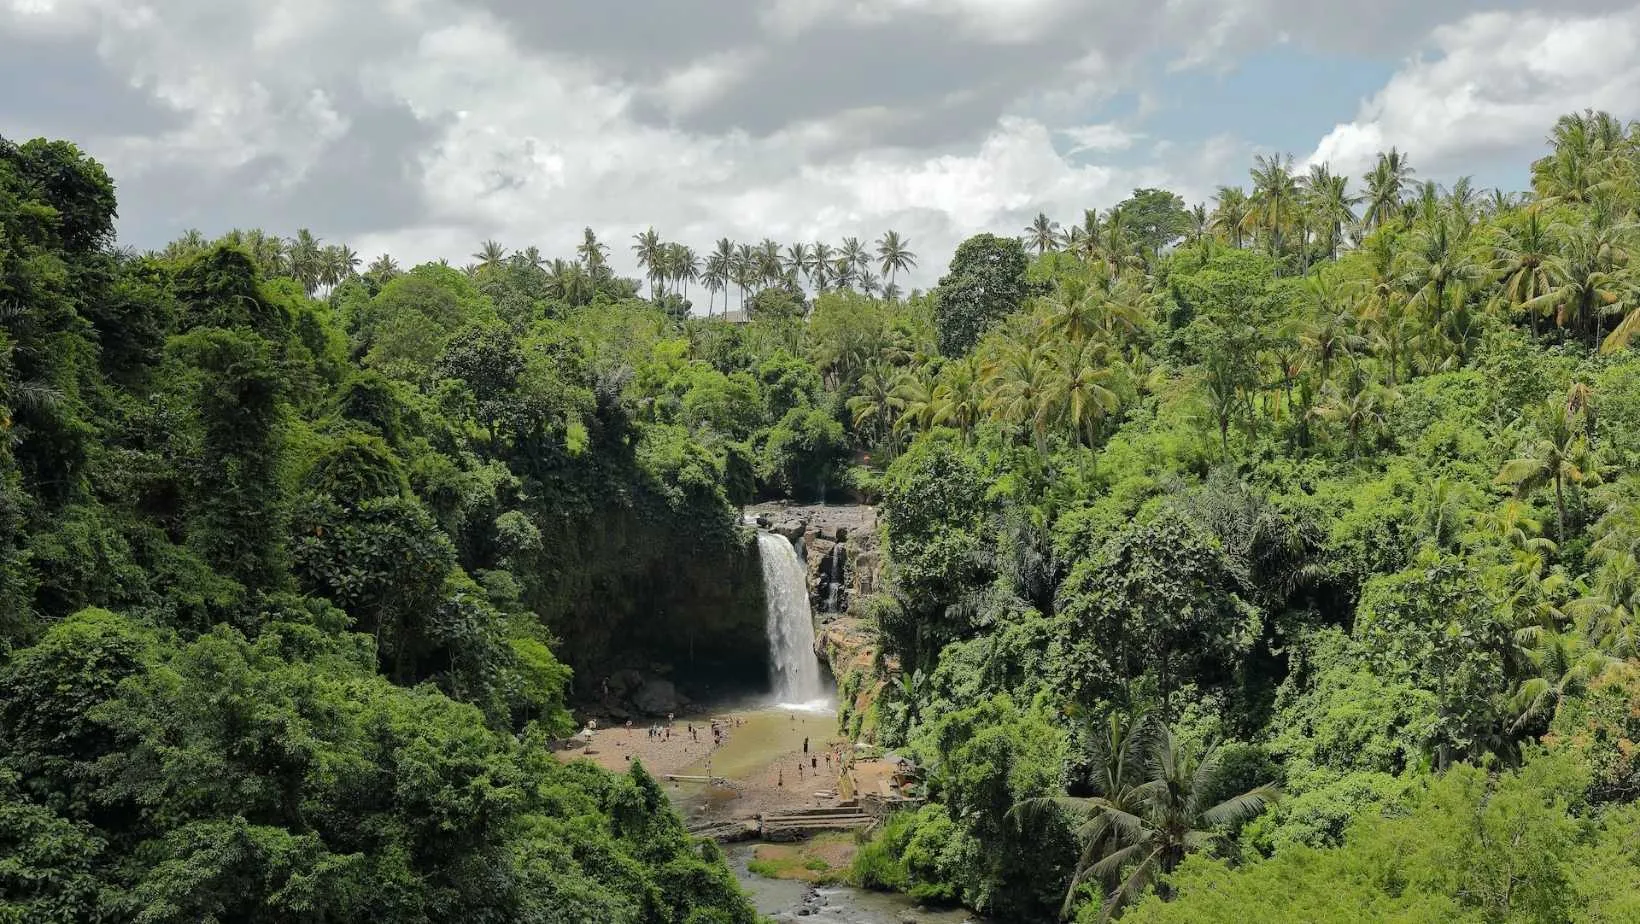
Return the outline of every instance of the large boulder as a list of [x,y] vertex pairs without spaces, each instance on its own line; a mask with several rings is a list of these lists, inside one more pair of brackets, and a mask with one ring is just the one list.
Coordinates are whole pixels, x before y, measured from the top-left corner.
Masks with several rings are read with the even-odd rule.
[[778,523],[771,528],[772,532],[794,541],[804,538],[807,528],[806,523],[799,519],[787,519]]
[[632,698],[632,702],[637,708],[650,715],[659,716],[678,711],[684,702],[672,681],[656,678],[645,683]]

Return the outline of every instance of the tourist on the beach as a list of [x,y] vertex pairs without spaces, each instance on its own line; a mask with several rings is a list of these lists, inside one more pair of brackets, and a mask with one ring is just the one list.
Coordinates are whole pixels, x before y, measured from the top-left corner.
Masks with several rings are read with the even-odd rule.
[[809,754],[810,739],[807,737],[805,737],[803,743],[803,754]]
[[777,771],[778,774],[777,779],[777,787],[783,787],[783,769]]
[[810,760],[811,771],[817,771],[818,762],[818,758],[811,755]]

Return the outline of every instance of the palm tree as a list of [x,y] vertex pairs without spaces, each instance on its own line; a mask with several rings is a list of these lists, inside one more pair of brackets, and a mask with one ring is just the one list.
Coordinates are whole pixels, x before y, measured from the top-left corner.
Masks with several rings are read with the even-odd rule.
[[898,231],[889,230],[876,243],[876,253],[880,263],[880,271],[886,277],[890,286],[894,285],[898,272],[909,271],[917,266],[916,256],[909,248],[909,241],[901,237]]
[[810,263],[808,269],[809,282],[814,285],[816,292],[823,292],[831,280],[832,269],[836,254],[833,248],[824,242],[816,241],[810,249]]
[[1248,220],[1265,231],[1272,255],[1280,258],[1283,248],[1283,232],[1296,222],[1299,207],[1297,182],[1292,173],[1292,155],[1256,155],[1255,166],[1250,172],[1253,184],[1253,193],[1249,201]]
[[666,279],[675,284],[681,284],[682,296],[688,299],[688,285],[701,277],[701,260],[693,249],[681,243],[674,242],[666,244],[663,250]]
[[939,379],[933,390],[934,407],[932,417],[932,425],[955,427],[962,435],[966,446],[982,412],[982,399],[979,393],[980,368],[976,359],[970,355],[960,360],[948,363],[941,369]]
[[1538,321],[1545,298],[1554,287],[1556,279],[1565,277],[1566,265],[1554,251],[1548,225],[1544,222],[1541,209],[1534,206],[1526,211],[1520,223],[1503,227],[1493,249],[1494,257],[1493,268],[1502,284],[1497,300],[1513,311],[1528,314],[1534,336],[1538,334]]
[[1210,221],[1210,226],[1214,232],[1224,237],[1236,248],[1241,248],[1246,225],[1249,207],[1247,195],[1241,187],[1220,186],[1214,198],[1214,208]]
[[761,259],[759,248],[747,243],[737,244],[731,266],[732,277],[739,291],[741,308],[745,312],[752,290],[759,276]]
[[583,239],[576,249],[577,254],[588,275],[594,280],[602,279],[608,273],[607,260],[610,248],[598,241],[590,226],[583,229]]
[[1325,390],[1325,402],[1314,410],[1317,416],[1341,424],[1345,427],[1352,457],[1359,458],[1362,438],[1369,435],[1375,438],[1383,431],[1387,423],[1387,409],[1396,397],[1395,391],[1368,384],[1346,391],[1330,386]]
[[505,247],[493,239],[487,239],[481,243],[479,251],[471,255],[480,267],[487,269],[499,269],[507,257],[507,251]]
[[634,235],[631,249],[635,254],[639,267],[645,270],[650,287],[650,297],[653,301],[657,295],[657,281],[662,277],[664,245],[655,229],[651,226],[643,232]]
[[793,285],[798,285],[798,280],[801,275],[806,273],[810,262],[810,255],[809,246],[804,242],[798,242],[787,246],[783,262],[783,270],[789,282]]
[[897,448],[894,438],[895,424],[906,404],[898,385],[898,376],[886,363],[876,362],[869,366],[856,382],[856,395],[846,402],[851,413],[855,432],[870,439],[874,444],[886,449],[891,457]]
[[728,306],[727,288],[734,277],[734,266],[736,247],[732,241],[725,237],[717,241],[709,261],[708,272],[712,273],[713,260],[715,262],[716,272],[714,277],[716,282],[715,291],[721,291],[725,293],[724,311],[727,316]]
[[1535,417],[1536,437],[1523,445],[1519,456],[1504,463],[1495,480],[1496,484],[1514,486],[1517,497],[1523,498],[1548,485],[1553,485],[1557,512],[1557,540],[1563,545],[1566,539],[1566,486],[1582,484],[1598,476],[1585,431],[1566,403],[1555,399],[1548,399],[1538,407]]
[[1097,341],[1085,341],[1078,343],[1061,343],[1049,353],[1052,370],[1042,396],[1048,417],[1059,421],[1077,442],[1090,448],[1096,447],[1099,426],[1120,407],[1120,398],[1115,390],[1116,376],[1107,354],[1107,346]]
[[847,257],[840,254],[834,260],[831,268],[832,280],[838,287],[852,290],[857,277],[857,272],[854,262]]
[[[703,280],[709,292],[708,317],[712,316],[712,311],[717,293],[725,291],[729,283],[732,254],[726,257],[723,253],[715,251],[706,259]],[[727,312],[727,299],[725,295],[725,312]],[[727,240],[718,242],[722,244],[727,243]]]
[[1040,255],[1045,254],[1049,250],[1057,248],[1060,239],[1059,224],[1049,219],[1045,213],[1040,213],[1025,230],[1025,238],[1027,246],[1035,247]]
[[1333,365],[1342,359],[1353,356],[1367,344],[1356,328],[1356,319],[1341,285],[1331,275],[1323,273],[1312,277],[1306,283],[1306,293],[1316,308],[1315,319],[1299,333],[1299,342],[1311,355],[1319,372],[1319,383],[1324,387],[1331,378]]
[[1199,244],[1207,235],[1210,222],[1209,214],[1204,203],[1198,203],[1187,211],[1186,240],[1188,244],[1193,245]]
[[1343,237],[1343,229],[1357,220],[1352,206],[1359,200],[1348,192],[1348,177],[1333,175],[1326,164],[1312,165],[1304,183],[1303,193],[1304,203],[1312,218],[1324,232],[1329,259],[1336,259],[1339,245]]
[[783,278],[783,266],[780,245],[772,239],[766,237],[758,246],[756,254],[757,275],[760,289],[780,283]]
[[1363,219],[1368,226],[1377,229],[1387,219],[1394,217],[1400,212],[1404,189],[1415,173],[1408,158],[1393,146],[1388,153],[1380,153],[1374,167],[1367,175],[1364,201],[1366,206]]
[[1486,278],[1486,271],[1471,247],[1465,227],[1448,217],[1442,217],[1432,225],[1419,230],[1401,256],[1405,269],[1403,282],[1410,294],[1410,304],[1428,310],[1433,326],[1440,328],[1447,306],[1447,297],[1454,289],[1463,292],[1475,288]]
[[367,273],[377,278],[380,282],[385,283],[398,275],[400,271],[396,260],[389,254],[383,253],[370,263],[367,269]]
[[[1550,290],[1527,304],[1534,310],[1552,311],[1557,325],[1563,330],[1580,326],[1586,327],[1591,347],[1598,342],[1602,325],[1601,314],[1622,300],[1628,287],[1622,271],[1628,260],[1628,242],[1635,230],[1631,224],[1614,220],[1601,209],[1590,220],[1574,225],[1559,225],[1560,258],[1550,276],[1553,281]],[[1626,317],[1617,327],[1623,330],[1630,322]]]
[[856,237],[847,237],[843,243],[841,256],[850,261],[856,277],[863,278],[870,269],[872,264],[870,250]]
[[322,270],[321,241],[305,228],[298,230],[297,236],[291,241],[288,249],[290,270],[292,275],[311,297],[320,285]]
[[859,282],[862,293],[875,297],[882,289],[882,280],[869,268],[859,271]]
[[1000,423],[1028,435],[1039,454],[1046,455],[1046,441],[1053,408],[1046,398],[1053,372],[1048,348],[1015,339],[1005,343],[981,370],[989,392],[983,404],[984,410]]
[[1592,681],[1624,662],[1589,645],[1585,639],[1570,633],[1531,633],[1537,636],[1537,644],[1525,653],[1536,674],[1520,683],[1510,703],[1517,716],[1511,728],[1516,732],[1536,720],[1545,720],[1552,717],[1559,704],[1565,697],[1583,692]]
[[[1269,783],[1212,804],[1207,800],[1224,789],[1229,776],[1221,750],[1211,745],[1199,750],[1183,745],[1170,730],[1142,717],[1130,722],[1112,719],[1095,746],[1099,795],[1083,799],[1061,798],[1048,801],[1084,819],[1076,831],[1083,846],[1061,913],[1068,915],[1084,883],[1094,879],[1103,882],[1107,894],[1098,920],[1107,922],[1154,883],[1165,896],[1168,887],[1158,880],[1172,873],[1187,854],[1219,845],[1225,832],[1253,818],[1280,797],[1278,786]],[[1039,810],[1044,800],[1034,800],[1019,807]]]

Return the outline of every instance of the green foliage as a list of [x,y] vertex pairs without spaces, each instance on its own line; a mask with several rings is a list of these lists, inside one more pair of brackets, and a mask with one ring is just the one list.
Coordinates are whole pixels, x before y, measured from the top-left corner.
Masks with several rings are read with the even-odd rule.
[[1186,861],[1172,881],[1175,894],[1171,903],[1152,898],[1123,918],[1144,923],[1242,920],[1252,907],[1271,921],[1562,921],[1574,907],[1580,915],[1611,902],[1576,897],[1572,876],[1588,881],[1589,873],[1583,871],[1592,851],[1616,860],[1610,875],[1619,882],[1635,875],[1632,852],[1613,848],[1632,821],[1590,833],[1570,815],[1582,780],[1575,763],[1542,757],[1496,779],[1479,769],[1462,765],[1409,791],[1394,811],[1363,813],[1351,827],[1341,848],[1290,847],[1272,858],[1234,871],[1223,862],[1199,858]]
[[960,356],[968,352],[991,327],[1004,317],[1021,309],[1029,292],[1025,277],[1027,264],[1023,245],[1016,239],[981,234],[968,239],[959,246],[935,293],[936,305],[935,313],[940,353],[949,356]]

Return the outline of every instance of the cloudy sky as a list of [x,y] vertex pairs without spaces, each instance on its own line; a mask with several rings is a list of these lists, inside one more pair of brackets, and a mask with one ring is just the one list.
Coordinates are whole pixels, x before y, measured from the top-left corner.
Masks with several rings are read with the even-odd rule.
[[1357,177],[1378,149],[1408,149],[1420,176],[1518,188],[1556,115],[1589,106],[1640,118],[1640,3],[1573,0],[1482,4],[1465,0],[816,0],[64,0],[0,0],[0,136],[72,138],[107,165],[120,185],[122,242],[155,248],[184,230],[260,226],[287,234],[302,225],[371,256],[388,249],[404,263],[443,255],[462,263],[484,237],[567,256],[583,225],[595,228],[630,272],[629,236],[648,226],[703,249],[715,238],[834,241],[899,228],[924,262],[911,284],[930,285],[961,238],[984,229],[1016,234],[1039,209],[1065,221],[1120,200],[1137,185],[1165,185],[1198,202],[1220,183],[1242,183],[1254,153],[1288,152]]

